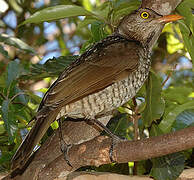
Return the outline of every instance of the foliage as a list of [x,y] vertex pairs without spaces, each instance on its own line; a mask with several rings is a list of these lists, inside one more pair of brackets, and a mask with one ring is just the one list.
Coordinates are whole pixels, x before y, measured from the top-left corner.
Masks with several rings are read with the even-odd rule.
[[[64,0],[50,1],[50,4],[46,4],[32,0],[24,1],[15,0],[7,3],[8,9],[0,14],[1,18],[0,25],[1,32],[0,39],[0,102],[1,106],[0,117],[0,171],[4,171],[9,170],[11,158],[29,128],[28,123],[34,115],[42,97],[42,92],[45,92],[56,77],[76,58],[75,54],[79,51],[82,53],[94,43],[104,38],[113,31],[123,16],[130,13],[138,7],[140,3],[138,0],[117,0],[104,2],[97,0],[92,3],[88,0]],[[194,115],[194,70],[192,67],[192,61],[194,64],[194,51],[193,47],[194,41],[194,17],[192,13],[194,6],[193,0],[186,0],[178,6],[177,11],[186,18],[175,23],[166,25],[160,38],[153,51],[153,56],[152,71],[146,83],[136,96],[139,112],[142,116],[139,120],[139,138],[154,136],[181,129],[193,125]],[[145,161],[139,162],[137,170],[139,174],[149,174],[156,179],[176,179],[183,169],[184,165],[184,159],[190,159],[189,155],[184,157],[184,152],[174,154]],[[135,108],[132,100],[122,107],[118,107],[119,114],[109,123],[109,127],[117,134],[131,140],[134,138],[134,130],[132,120],[131,122],[132,111]],[[94,169],[97,171],[109,171],[126,174],[130,174],[134,164],[129,163],[124,165],[115,165],[113,164]],[[18,27],[6,19],[15,17]],[[23,19],[30,14],[29,18]],[[159,170],[163,174],[158,174]],[[52,58],[53,53],[56,57]],[[176,68],[173,67],[177,64]]]

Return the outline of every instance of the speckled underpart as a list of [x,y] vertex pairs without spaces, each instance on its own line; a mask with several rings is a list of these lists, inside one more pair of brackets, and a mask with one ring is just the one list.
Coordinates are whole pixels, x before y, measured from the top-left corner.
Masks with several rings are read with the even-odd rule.
[[[146,49],[141,48],[139,54],[140,58],[138,68],[128,76],[125,80],[119,81],[104,89],[99,92],[90,95],[74,103],[64,106],[57,117],[57,119],[63,116],[66,116],[74,118],[87,118],[91,119],[103,116],[104,113],[109,112],[122,105],[128,101],[133,97],[134,97],[139,90],[142,86],[147,78],[149,72],[150,64],[151,64],[150,57],[146,51]],[[144,55],[147,54],[147,56]]]

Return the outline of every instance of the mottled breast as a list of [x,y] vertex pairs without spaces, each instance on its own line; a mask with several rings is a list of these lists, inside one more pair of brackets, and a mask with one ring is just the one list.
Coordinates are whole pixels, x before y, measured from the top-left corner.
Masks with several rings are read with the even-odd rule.
[[57,118],[61,117],[62,116],[66,116],[74,118],[95,118],[100,117],[109,112],[122,105],[128,101],[133,97],[134,97],[139,90],[142,86],[147,78],[149,73],[150,63],[151,65],[150,57],[149,53],[146,48],[140,48],[138,53],[139,57],[139,61],[137,69],[129,74],[129,76],[123,80],[116,82],[110,86],[98,92],[85,97],[82,99],[78,101],[65,106],[62,108]]

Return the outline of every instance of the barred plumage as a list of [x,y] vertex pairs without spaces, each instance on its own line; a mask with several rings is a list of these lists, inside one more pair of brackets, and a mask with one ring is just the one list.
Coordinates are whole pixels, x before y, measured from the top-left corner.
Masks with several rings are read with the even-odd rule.
[[[121,81],[119,81],[104,89],[94,94],[89,95],[78,101],[67,105],[63,107],[57,117],[57,119],[63,116],[65,116],[75,118],[84,118],[86,117],[91,119],[102,116],[104,112],[109,112],[122,105],[128,101],[133,97],[134,97],[143,84],[146,79],[148,75],[151,62],[149,54],[144,47],[139,50],[143,52],[139,53],[145,56],[139,57],[139,63],[137,69],[133,72],[125,79]],[[147,54],[147,56],[144,55]]]

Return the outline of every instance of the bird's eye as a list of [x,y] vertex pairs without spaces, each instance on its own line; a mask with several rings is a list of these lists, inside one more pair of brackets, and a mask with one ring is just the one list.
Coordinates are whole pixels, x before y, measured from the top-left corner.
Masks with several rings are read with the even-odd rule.
[[150,15],[149,14],[149,13],[145,11],[141,13],[141,17],[144,19],[148,19]]

